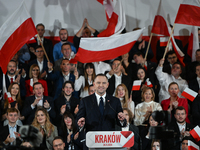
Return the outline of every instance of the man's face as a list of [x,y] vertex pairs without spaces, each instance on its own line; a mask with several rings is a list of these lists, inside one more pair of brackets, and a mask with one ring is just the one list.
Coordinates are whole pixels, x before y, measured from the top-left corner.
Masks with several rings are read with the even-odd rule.
[[57,139],[53,141],[53,146],[54,150],[64,150],[65,146],[65,144],[61,139]]
[[182,143],[181,148],[181,150],[188,150],[188,140],[184,140]]
[[94,84],[95,89],[97,93],[98,94],[102,96],[103,95],[104,95],[107,89],[109,84],[107,78],[103,76],[100,76],[96,77],[96,78],[93,84]]
[[9,62],[7,68],[7,73],[10,75],[14,75],[16,71],[17,67],[16,69],[16,63],[14,62]]
[[18,119],[18,113],[16,112],[11,112],[7,114],[7,118],[10,124],[11,123],[16,123],[16,122]]
[[197,66],[196,69],[196,74],[199,78],[200,76],[200,66]]
[[69,96],[71,96],[72,92],[74,91],[70,83],[66,83],[64,88],[63,89],[64,95]]
[[71,46],[69,45],[64,45],[63,47],[62,45],[62,50],[61,51],[63,54],[65,58],[69,59],[71,55],[72,49],[71,51]]
[[60,30],[59,35],[61,41],[63,42],[67,41],[68,37],[68,35],[67,30]]
[[180,64],[174,64],[171,69],[171,74],[176,77],[177,77],[178,75],[179,77],[182,72]]
[[91,37],[91,31],[87,28],[85,28],[82,33],[82,37]]
[[167,56],[169,57],[167,58],[168,62],[172,65],[176,62],[177,62],[177,57],[175,53]]
[[68,60],[63,60],[60,66],[63,73],[64,72],[69,72],[71,67],[71,66]]
[[196,61],[200,62],[200,51],[197,51],[196,54]]
[[37,48],[35,54],[38,59],[42,59],[44,56],[44,52],[42,48]]
[[176,113],[174,115],[176,119],[177,122],[180,123],[184,123],[187,115],[186,114],[185,110],[176,110]]
[[93,95],[91,94],[95,93],[95,91],[96,91],[94,86],[90,86],[89,89],[88,93],[89,91],[89,95]]
[[115,74],[117,74],[121,72],[122,68],[121,62],[119,60],[115,60],[112,65],[112,68]]
[[38,33],[40,37],[44,37],[43,36],[45,32],[45,30],[43,26],[37,26],[37,28],[36,28]]
[[133,58],[136,64],[141,64],[143,58],[142,55],[138,56],[139,55],[134,55]]
[[35,94],[36,97],[42,97],[44,92],[44,89],[42,85],[40,84],[36,84],[38,85],[34,85],[33,94]]

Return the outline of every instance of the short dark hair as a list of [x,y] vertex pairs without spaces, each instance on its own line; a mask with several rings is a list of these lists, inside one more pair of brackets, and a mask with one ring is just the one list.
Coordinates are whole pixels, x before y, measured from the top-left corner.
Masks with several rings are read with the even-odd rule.
[[186,114],[186,111],[184,107],[182,106],[178,106],[175,110],[175,114],[177,110],[184,110]]
[[108,82],[108,79],[106,75],[101,73],[99,75],[98,73],[94,79],[95,82],[95,80],[98,76],[105,77],[107,80]]
[[172,51],[167,52],[167,58],[169,55],[176,54],[175,51],[172,50]]
[[200,63],[196,63],[198,64],[194,67],[197,68],[195,67],[200,66]]
[[197,49],[195,54],[197,54],[197,52],[200,52],[200,49]]
[[74,83],[71,81],[67,81],[63,84],[62,89],[64,89],[65,85],[69,83],[69,85],[70,83],[74,91]]
[[69,45],[71,49],[71,46],[69,42],[66,42],[62,44],[61,49],[64,47],[62,46]]
[[168,86],[168,90],[170,87],[170,86],[176,84],[178,87],[179,89],[179,87],[178,83],[175,82],[171,82]]
[[52,144],[54,141],[55,140],[60,139],[60,141],[61,139],[64,144],[63,138],[60,136],[56,136],[53,140]]
[[171,66],[174,66],[176,64],[180,65],[181,71],[182,69],[183,71],[182,66],[180,62],[176,62]]
[[41,45],[37,45],[35,49],[35,50],[43,47]]
[[12,60],[8,61],[11,62],[13,62],[17,65],[16,61]]
[[144,58],[144,54],[142,52],[138,51],[134,53],[133,56],[134,58],[134,55],[141,56]]
[[38,26],[43,26],[44,30],[45,28],[44,24],[40,23],[36,25],[36,30]]
[[119,58],[115,58],[112,63],[112,65],[114,61],[120,61],[121,63],[121,59]]
[[59,36],[60,34],[61,29],[62,30],[66,30],[68,35],[68,30],[64,28],[61,28],[59,32]]
[[19,112],[18,109],[14,108],[16,107],[10,107],[12,108],[8,108],[6,112],[8,113],[6,114],[10,113],[14,113],[14,112],[18,113]]
[[61,63],[61,65],[63,61],[66,60],[69,62],[69,59],[65,58],[66,59],[62,59]]
[[185,140],[189,140],[196,144],[196,143],[193,137],[189,136],[185,136],[182,140],[181,143]]
[[35,86],[35,85],[39,85],[39,84],[43,87],[42,83],[38,82],[35,82],[33,85],[33,91]]

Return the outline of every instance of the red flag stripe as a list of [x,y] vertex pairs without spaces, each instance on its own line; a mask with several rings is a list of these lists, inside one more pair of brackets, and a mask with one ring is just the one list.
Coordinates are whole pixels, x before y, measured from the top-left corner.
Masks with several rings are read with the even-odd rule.
[[189,94],[184,91],[183,91],[181,95],[185,97],[191,101],[194,101],[195,97],[193,97],[193,96]]
[[200,14],[199,15],[200,9],[200,7],[192,5],[185,4],[181,4],[178,11],[177,16],[175,20],[175,23],[184,24],[198,26],[200,26],[200,18],[199,20]]
[[[0,52],[0,60],[3,60],[0,65],[1,65],[3,73],[5,74],[7,70],[7,65],[11,59],[22,46],[33,37],[33,35],[37,34],[37,32],[33,22],[31,18],[29,18],[23,22],[12,34],[6,41],[3,46]],[[13,51],[8,51],[11,50]]]
[[129,51],[135,43],[137,41],[132,41],[134,42],[131,42],[127,44],[114,48],[108,50],[96,51],[91,51],[84,49],[80,47],[79,46],[78,52],[75,57],[74,59],[70,60],[70,63],[74,63],[72,62],[77,61],[84,63],[87,63],[101,61],[113,59],[124,54],[128,53]]
[[192,146],[188,146],[188,150],[199,150],[197,149],[196,148]]
[[140,90],[140,86],[142,85],[135,85],[132,87],[132,91],[135,91]]
[[190,133],[192,136],[197,142],[200,141],[200,138],[196,131],[194,129],[190,131]]
[[127,140],[129,141],[122,146],[124,147],[132,147],[134,144],[134,137],[135,136],[131,137],[131,139]]

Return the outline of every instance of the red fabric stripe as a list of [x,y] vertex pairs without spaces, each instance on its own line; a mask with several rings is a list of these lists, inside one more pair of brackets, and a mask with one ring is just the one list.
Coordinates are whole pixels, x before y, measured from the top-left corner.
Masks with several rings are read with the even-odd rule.
[[14,56],[19,49],[37,33],[35,26],[31,18],[29,18],[23,22],[13,33],[7,40],[4,44],[0,52],[0,64],[2,68],[3,73],[5,74],[7,70],[7,66],[12,57]]
[[105,0],[96,0],[103,5],[103,1]]
[[134,144],[134,137],[135,136],[131,137],[131,139],[127,140],[129,141],[122,146],[124,147],[132,147]]
[[163,35],[170,36],[168,31],[168,27],[166,22],[164,18],[163,17],[163,16],[158,15],[156,16],[155,17],[153,25],[151,32],[152,33],[159,34]]
[[192,146],[188,146],[188,150],[199,150],[197,149],[196,148]]
[[200,141],[200,138],[197,132],[194,130],[194,129],[190,131],[190,133],[195,140],[196,141],[198,141],[196,142]]
[[164,42],[160,42],[160,46],[165,47],[167,46],[168,41]]
[[175,23],[184,24],[198,26],[200,26],[200,13],[199,13],[200,11],[200,7],[192,5],[185,4],[181,4],[178,11],[175,21]]
[[115,28],[118,22],[118,15],[114,12],[113,11],[111,18],[110,17],[109,23],[106,29],[99,34],[98,33],[98,37],[108,37],[115,33]]
[[193,96],[189,94],[184,91],[183,92],[181,95],[185,97],[191,101],[193,102],[195,98],[194,96],[193,98]]
[[84,49],[80,47],[79,46],[78,52],[75,57],[75,58],[70,60],[70,63],[73,63],[77,61],[84,63],[87,63],[101,61],[113,59],[124,54],[128,53],[135,43],[137,41],[134,41],[132,42],[122,46],[107,50],[99,51],[89,51]]
[[189,38],[189,42],[188,47],[187,54],[192,58],[193,44],[193,34],[192,32]]
[[136,91],[140,90],[140,85],[135,85],[132,87],[132,91]]

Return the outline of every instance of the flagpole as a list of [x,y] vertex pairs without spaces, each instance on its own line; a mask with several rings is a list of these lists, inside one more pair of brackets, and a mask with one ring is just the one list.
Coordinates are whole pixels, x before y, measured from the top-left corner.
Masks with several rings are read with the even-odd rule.
[[163,60],[165,58],[169,44],[170,41],[174,30],[175,24],[174,22],[173,27],[171,31],[170,37],[169,37],[167,45],[165,49],[164,55],[163,56]]
[[48,62],[50,62],[49,58],[48,57],[44,47],[42,41],[41,43],[41,39],[38,33],[37,36],[41,44],[43,50]]
[[147,51],[146,49],[145,60],[146,60],[149,49],[150,45],[152,39],[153,33],[151,33],[150,38],[148,44]]

